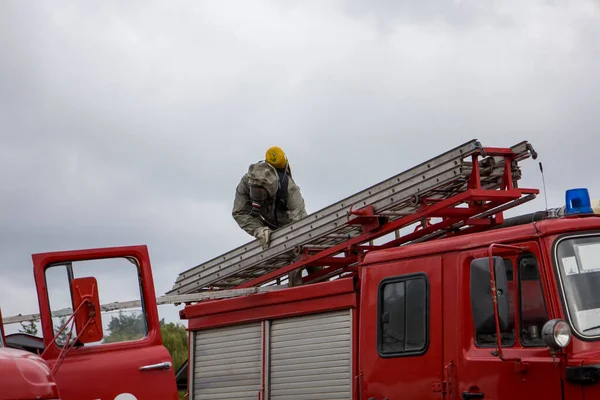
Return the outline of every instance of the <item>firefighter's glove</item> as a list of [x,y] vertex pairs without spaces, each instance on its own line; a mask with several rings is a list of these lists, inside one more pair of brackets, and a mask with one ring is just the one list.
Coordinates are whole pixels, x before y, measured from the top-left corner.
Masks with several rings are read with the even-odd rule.
[[254,236],[261,241],[262,246],[264,250],[268,248],[270,244],[270,238],[271,232],[270,228],[266,227],[259,227],[261,228],[257,228],[254,232]]

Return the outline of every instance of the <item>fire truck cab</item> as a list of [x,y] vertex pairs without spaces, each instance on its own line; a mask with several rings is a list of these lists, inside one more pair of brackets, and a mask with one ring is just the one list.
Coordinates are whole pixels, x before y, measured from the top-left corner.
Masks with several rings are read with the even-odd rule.
[[[502,399],[506,398],[583,399],[600,398],[600,348],[600,264],[600,217],[585,217],[538,221],[479,234],[474,237],[462,237],[370,254],[361,267],[358,370],[360,394],[366,398],[384,399],[401,398],[440,399],[440,393],[451,399],[468,398]],[[490,260],[495,265],[495,297],[490,282]]]

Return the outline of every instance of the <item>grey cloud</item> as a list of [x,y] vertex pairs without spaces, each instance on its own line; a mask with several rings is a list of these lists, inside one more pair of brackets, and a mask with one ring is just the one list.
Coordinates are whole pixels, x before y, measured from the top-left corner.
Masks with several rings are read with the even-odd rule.
[[510,24],[511,20],[508,16],[494,13],[493,3],[456,1],[452,2],[437,0],[427,0],[416,2],[405,0],[377,0],[366,2],[362,2],[358,0],[347,0],[343,2],[345,10],[353,17],[362,19],[372,17],[376,19],[379,27],[385,32],[392,32],[398,24],[433,23],[440,20],[450,24],[457,29],[467,29],[477,24],[481,24],[482,16],[486,23]]

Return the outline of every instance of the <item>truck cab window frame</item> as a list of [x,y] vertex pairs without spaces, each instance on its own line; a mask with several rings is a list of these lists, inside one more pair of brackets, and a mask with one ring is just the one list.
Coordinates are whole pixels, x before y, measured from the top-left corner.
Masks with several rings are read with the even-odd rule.
[[379,356],[383,358],[417,356],[425,354],[429,346],[430,289],[428,277],[423,273],[417,273],[385,278],[380,283],[378,289],[377,320],[377,349]]
[[[84,344],[79,341],[75,342],[74,349],[100,346],[104,347],[127,342],[131,343],[147,340],[150,330],[143,293],[143,282],[140,269],[139,261],[133,258],[120,257],[61,262],[49,265],[44,272],[44,279],[46,287],[46,294],[51,310],[68,310],[64,315],[50,318],[50,323],[55,336],[59,327],[71,317],[74,310],[71,283],[72,278],[87,276],[93,276],[99,279],[98,285],[100,304],[108,304],[119,301],[136,300],[141,304],[125,309],[111,310],[102,312],[104,337],[98,342]],[[113,282],[116,276],[120,280],[114,286],[125,283],[125,287],[119,288],[131,290],[133,295],[122,298],[119,290],[114,290],[108,283]],[[59,348],[63,348],[72,324],[70,321],[53,345]],[[113,270],[107,273],[96,265],[110,262],[120,265],[111,265]],[[73,324],[71,342],[75,340],[78,333],[76,328]],[[61,289],[63,298],[56,298],[57,289]],[[108,293],[112,296],[106,299]]]
[[574,336],[583,341],[587,342],[600,340],[600,317],[596,317],[597,312],[600,308],[600,300],[591,294],[597,292],[600,288],[600,265],[594,255],[600,255],[600,231],[591,231],[583,233],[567,234],[558,237],[554,242],[552,248],[552,259],[563,308]]
[[[546,347],[541,337],[541,331],[543,324],[549,320],[546,297],[543,288],[539,259],[534,252],[527,252],[517,256],[503,257],[509,289],[508,297],[510,306],[509,313],[510,323],[506,330],[502,332],[502,346],[508,348],[519,348]],[[497,346],[496,332],[483,333],[475,331],[475,345],[480,348],[492,348]]]
[[[542,327],[549,319],[546,298],[543,289],[541,272],[538,257],[533,253],[529,252],[519,256],[517,259],[518,270],[517,268],[518,290],[517,297],[518,301],[519,315],[518,325],[519,327],[519,338],[520,344],[524,347],[546,347],[541,335]],[[522,290],[527,286],[526,291]],[[529,294],[524,297],[524,293]],[[535,286],[531,283],[536,282]]]

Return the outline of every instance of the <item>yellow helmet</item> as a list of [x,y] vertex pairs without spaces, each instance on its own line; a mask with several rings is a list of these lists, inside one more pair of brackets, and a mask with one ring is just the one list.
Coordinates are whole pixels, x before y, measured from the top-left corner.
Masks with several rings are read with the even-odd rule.
[[286,167],[287,163],[287,158],[285,154],[281,148],[276,146],[274,146],[269,148],[266,152],[265,157],[266,161],[274,167],[278,169],[282,169]]

